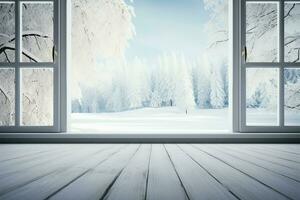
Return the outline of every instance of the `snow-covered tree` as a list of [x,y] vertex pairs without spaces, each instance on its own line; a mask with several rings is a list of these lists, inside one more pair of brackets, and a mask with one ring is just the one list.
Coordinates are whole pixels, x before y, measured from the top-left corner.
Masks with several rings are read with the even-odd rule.
[[285,14],[284,18],[285,22],[285,60],[288,62],[300,62],[300,28],[299,30],[300,24],[300,3],[294,3],[296,2],[287,3],[286,1],[285,6]]
[[225,80],[223,80],[223,78],[221,74],[221,70],[220,69],[216,67],[212,67],[211,69],[210,84],[211,88],[210,97],[210,103],[213,108],[221,108],[225,107],[226,95],[224,90],[224,86]]
[[228,0],[204,0],[205,8],[210,14],[208,22],[205,25],[205,29],[207,32],[208,47],[202,58],[205,65],[210,71],[209,79],[210,81],[210,104],[212,108],[222,108],[227,106],[228,96],[228,75],[227,71],[229,66],[228,65],[228,58],[230,54],[228,50],[229,46],[228,42],[229,38],[228,31],[229,33],[228,24]]
[[286,69],[284,70],[285,80],[285,108],[289,110],[292,110],[296,112],[300,112],[300,69]]
[[278,70],[276,69],[269,69],[262,68],[258,69],[248,69],[246,73],[247,73],[246,80],[246,95],[247,107],[254,108],[262,108],[266,109],[273,110],[277,109],[278,101]]
[[[175,93],[175,102],[176,106],[182,109],[188,110],[193,109],[195,105],[193,93],[192,80],[189,70],[190,70],[184,56],[181,55],[177,61],[176,65],[177,75]],[[174,54],[172,59],[176,60],[176,56]]]
[[[278,8],[276,3],[247,3],[247,16],[246,20],[247,24],[246,29],[246,33],[248,56],[247,61],[255,61],[257,62],[261,61],[274,62],[278,61],[278,44],[273,41],[278,41]],[[247,106],[252,107],[255,105],[260,108],[276,109],[277,103],[278,75],[276,71],[264,70],[257,70],[256,75],[252,77],[254,80],[252,84],[247,86]],[[284,19],[285,25],[285,56],[284,58],[286,62],[299,62],[300,37],[299,33],[300,17],[300,4],[293,2],[286,2],[285,5]],[[285,94],[288,95],[290,100],[285,102],[287,107],[292,107],[293,101],[297,103],[297,94],[289,91],[290,87],[286,85]],[[289,83],[298,78],[296,74],[286,75],[285,72],[286,82]],[[288,69],[284,71],[288,73]],[[260,83],[264,81],[264,85]],[[291,97],[295,94],[295,98]]]
[[137,57],[132,61],[134,62],[130,63],[127,63],[125,67],[127,68],[126,73],[125,75],[127,80],[128,86],[127,91],[128,95],[127,99],[129,103],[129,108],[132,109],[143,107],[145,103],[149,101],[150,84],[150,80],[149,71],[147,67],[143,61]]
[[72,98],[81,98],[80,89],[79,85],[82,84],[88,85],[91,87],[98,87],[99,79],[96,75],[100,75],[98,68],[100,62],[112,59],[122,60],[124,57],[124,51],[128,45],[128,41],[135,35],[135,30],[132,21],[134,14],[134,9],[123,0],[91,0],[87,1],[77,0],[73,0],[72,3],[72,78]]
[[195,102],[199,108],[210,108],[210,89],[211,91],[210,85],[209,74],[209,70],[206,66],[205,62],[203,59],[199,59],[194,65],[192,69],[193,85],[194,96]]

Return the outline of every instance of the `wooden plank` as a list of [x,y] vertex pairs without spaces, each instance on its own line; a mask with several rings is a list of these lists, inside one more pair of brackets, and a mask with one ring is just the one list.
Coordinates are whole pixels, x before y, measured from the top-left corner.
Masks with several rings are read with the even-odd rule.
[[187,154],[210,173],[223,185],[236,196],[240,199],[251,200],[255,199],[258,200],[273,199],[271,200],[280,199],[288,199],[283,195],[277,192],[265,185],[261,183],[244,173],[238,170],[233,168],[229,165],[201,151],[190,145],[179,145]]
[[[50,146],[44,145],[33,145],[25,144],[27,145],[21,144],[23,145],[0,145],[0,153],[1,151],[0,158],[0,163],[5,162],[3,161],[10,160],[20,158],[32,155],[34,155],[41,152],[48,152],[52,150],[54,150],[48,147]],[[55,149],[57,148],[53,148]]]
[[256,151],[260,153],[265,154],[265,155],[274,157],[289,161],[294,162],[300,164],[300,156],[295,154],[292,154],[281,151],[275,151],[269,148],[266,147],[268,146],[264,146],[252,145],[251,148],[254,151]]
[[147,144],[143,144],[139,150],[121,174],[107,194],[103,199],[114,200],[144,200],[146,192],[147,184],[149,161],[150,161],[151,145]]
[[0,163],[0,178],[4,178],[3,177],[21,170],[25,170],[29,168],[35,167],[44,163],[47,163],[60,157],[60,156],[64,156],[72,153],[73,152],[71,148],[67,149],[60,149],[62,148],[54,150],[45,152],[23,157],[16,159],[8,160],[4,162]]
[[17,199],[45,199],[50,195],[58,191],[62,188],[66,186],[90,171],[94,168],[99,165],[103,162],[126,146],[127,145],[114,145],[88,157],[81,162],[76,164],[65,170],[61,170],[54,173],[49,176],[46,176],[40,179],[10,192],[0,197],[2,199],[12,199],[10,200]]
[[[53,151],[45,153],[47,154],[33,156],[9,161],[8,162],[0,163],[0,178],[3,178],[10,175],[15,175],[13,174],[23,170],[27,170],[33,168],[38,167],[42,165],[47,164],[50,162],[56,161],[58,159],[62,157],[69,156],[73,156],[74,154],[74,149],[76,149],[81,146],[75,145],[77,146],[71,145],[67,145],[63,148],[61,147],[56,150],[58,151]],[[89,146],[88,149],[92,149],[96,146]],[[87,149],[87,147],[82,147],[84,148],[79,148],[82,149]]]
[[266,154],[261,152],[256,149],[254,149],[252,145],[233,145],[237,148],[242,151],[242,150],[246,151],[251,154],[261,158],[268,161],[276,163],[280,165],[281,165],[292,168],[296,170],[300,170],[300,164],[290,160],[283,159],[272,154]]
[[178,173],[188,195],[189,199],[199,199],[200,196],[203,199],[224,199],[222,200],[231,199],[237,199],[230,191],[214,178],[209,172],[200,166],[176,145],[166,145],[167,151]]
[[130,160],[138,150],[139,145],[133,144],[112,156],[107,160],[98,166],[77,179],[77,180],[71,183],[66,187],[63,188],[59,191],[47,197],[47,199],[57,199],[62,200],[60,199],[68,200],[68,199],[72,200],[76,197],[77,200],[84,200],[93,199],[98,200],[103,198],[112,186]]
[[53,174],[59,170],[65,170],[69,168],[71,166],[75,164],[73,163],[80,162],[82,158],[83,159],[97,152],[102,150],[105,146],[104,145],[97,148],[93,147],[88,147],[81,149],[75,153],[70,155],[57,158],[55,161],[44,163],[35,167],[28,169],[19,171],[9,176],[6,176],[0,179],[0,196],[13,190],[23,186],[39,179],[45,176],[47,176]]
[[150,162],[149,171],[148,183],[147,192],[147,200],[179,200],[188,199],[184,189],[182,186],[180,181],[169,158],[167,153],[164,148],[162,144],[153,144]]
[[284,152],[293,154],[300,155],[300,145],[298,144],[294,145],[288,144],[271,144],[267,146],[269,147],[269,148],[274,150]]
[[249,176],[262,183],[268,186],[279,193],[287,197],[292,199],[296,199],[300,197],[300,183],[284,176],[266,169],[259,166],[238,158],[235,156],[223,153],[222,151],[216,149],[210,145],[202,146],[197,144],[197,148],[205,153],[206,153],[236,169],[243,172]]
[[297,181],[300,182],[300,171],[290,167],[272,162],[266,160],[259,157],[254,154],[254,156],[251,152],[236,148],[231,145],[225,145],[219,146],[221,145],[216,145],[212,147],[214,147],[218,149],[224,151],[222,152],[227,153],[237,157],[238,158],[259,166],[284,176],[289,177],[289,178]]

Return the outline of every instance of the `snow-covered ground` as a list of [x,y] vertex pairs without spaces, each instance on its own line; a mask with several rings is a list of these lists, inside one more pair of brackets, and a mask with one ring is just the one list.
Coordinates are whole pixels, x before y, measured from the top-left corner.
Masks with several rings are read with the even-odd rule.
[[129,111],[109,113],[74,113],[71,117],[71,131],[75,133],[77,132],[96,133],[115,133],[119,134],[124,133],[130,133],[132,134],[137,133],[166,134],[170,133],[174,134],[179,133],[222,133],[229,132],[230,120],[228,109],[199,109],[191,111],[190,110],[186,116],[185,110],[180,110],[175,107],[165,107],[161,108],[145,108]]
[[[278,126],[279,124],[279,117],[276,110],[275,111],[271,111],[267,109],[263,109],[247,108],[247,113],[246,117],[247,125],[250,126]],[[288,126],[299,126],[300,124],[300,112],[297,112],[297,110],[285,110],[285,125]]]

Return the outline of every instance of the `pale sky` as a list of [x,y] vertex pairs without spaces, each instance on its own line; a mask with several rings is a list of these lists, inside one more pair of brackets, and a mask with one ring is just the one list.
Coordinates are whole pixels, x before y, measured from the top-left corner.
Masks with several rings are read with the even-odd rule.
[[127,2],[134,7],[136,16],[133,21],[136,29],[136,36],[132,41],[131,39],[129,47],[125,52],[126,58],[130,59],[136,56],[147,59],[155,58],[165,52],[175,52],[182,53],[188,57],[193,57],[199,55],[202,49],[206,47],[206,40],[205,33],[203,29],[205,23],[208,19],[208,14],[204,9],[203,0],[135,0],[132,2]]

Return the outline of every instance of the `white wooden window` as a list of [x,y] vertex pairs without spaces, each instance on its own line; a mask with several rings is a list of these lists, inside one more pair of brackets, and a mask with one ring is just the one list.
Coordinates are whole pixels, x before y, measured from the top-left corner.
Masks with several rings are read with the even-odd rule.
[[59,69],[58,9],[58,0],[23,1],[16,0],[14,1],[1,1],[0,26],[0,86],[1,90],[0,99],[0,129],[6,132],[55,132],[59,130]]
[[300,1],[285,1],[281,0],[263,1],[243,0],[241,6],[241,48],[242,54],[240,67],[241,73],[240,92],[240,131],[245,132],[295,132],[300,130],[300,68],[299,57],[300,39],[299,35],[300,31]]

